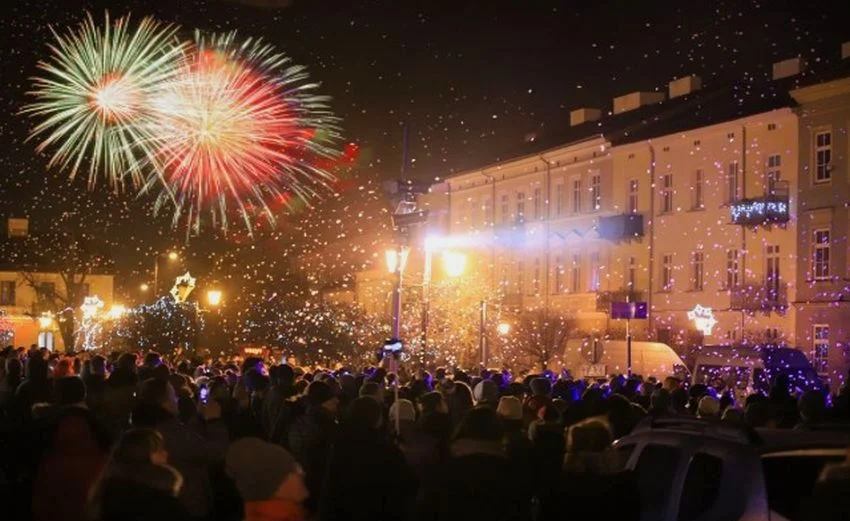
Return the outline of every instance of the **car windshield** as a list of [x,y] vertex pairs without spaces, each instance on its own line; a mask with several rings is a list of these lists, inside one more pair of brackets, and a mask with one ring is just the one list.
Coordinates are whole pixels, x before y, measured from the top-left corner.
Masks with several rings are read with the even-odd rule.
[[748,367],[737,367],[717,365],[704,365],[700,364],[694,378],[695,383],[700,383],[710,386],[720,392],[730,389],[736,389],[741,390],[746,389],[750,382],[751,369]]
[[762,461],[770,510],[791,521],[801,520],[801,506],[811,495],[815,485],[826,464],[842,462],[846,457],[839,451],[819,451],[795,451],[791,453],[768,454],[763,457]]

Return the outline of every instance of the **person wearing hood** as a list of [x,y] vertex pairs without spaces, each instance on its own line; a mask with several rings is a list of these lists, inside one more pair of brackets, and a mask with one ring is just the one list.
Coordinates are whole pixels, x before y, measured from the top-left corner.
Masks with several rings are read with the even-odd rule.
[[[401,451],[386,439],[382,427],[384,421],[382,407],[371,397],[361,397],[353,401],[345,417],[330,457],[320,504],[319,517],[320,521],[399,521],[407,519],[418,487],[417,479]],[[368,479],[363,479],[363,469],[375,469]]]
[[69,407],[59,412],[47,428],[47,440],[34,483],[32,501],[34,521],[78,521],[83,519],[89,490],[99,475],[105,463],[110,442],[109,437],[98,425],[93,416],[87,409],[79,407]]
[[499,389],[496,383],[488,379],[486,379],[479,382],[474,388],[473,395],[476,405],[481,406],[487,406],[493,408],[497,407],[499,400]]
[[490,521],[524,521],[531,518],[530,497],[524,487],[517,487],[512,479],[506,477],[521,477],[518,470],[507,457],[504,447],[504,430],[496,411],[488,407],[476,407],[466,414],[460,424],[450,447],[451,458],[430,475],[424,485],[425,489],[417,513],[417,519],[424,521],[452,521],[460,519],[486,519]]
[[100,478],[92,489],[86,518],[93,521],[155,521],[159,520],[180,521],[189,520],[189,514],[177,497],[183,485],[183,477],[175,468],[168,465],[168,455],[163,437],[156,430],[144,428],[128,430],[116,444]]
[[245,437],[233,443],[227,452],[225,463],[225,471],[237,489],[244,505],[244,521],[305,521],[307,513],[303,505],[309,494],[304,481],[303,471],[293,456],[283,448],[254,437]]
[[229,437],[227,429],[221,419],[221,409],[216,401],[211,400],[206,404],[199,404],[199,416],[192,424],[184,424],[179,420],[178,401],[177,393],[167,379],[152,378],[143,382],[139,389],[138,400],[132,414],[133,427],[147,427],[156,429],[162,436],[173,465],[181,474],[185,481],[179,497],[193,518],[203,518],[210,513],[213,502],[210,479],[210,470],[213,465],[223,460]]
[[293,425],[288,436],[290,450],[306,473],[306,485],[310,495],[305,505],[312,512],[316,512],[318,508],[329,454],[337,432],[336,417],[339,403],[339,399],[333,392],[330,386],[323,382],[315,381],[310,383],[306,393],[306,411]]

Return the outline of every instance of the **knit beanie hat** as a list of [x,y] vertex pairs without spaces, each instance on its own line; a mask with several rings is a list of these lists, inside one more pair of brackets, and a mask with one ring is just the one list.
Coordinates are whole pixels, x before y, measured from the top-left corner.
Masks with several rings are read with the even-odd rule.
[[495,405],[498,401],[499,397],[499,392],[498,388],[494,382],[490,380],[481,380],[474,388],[473,393],[473,397],[477,405],[483,403]]
[[521,401],[517,398],[513,396],[504,396],[499,401],[496,413],[502,418],[506,420],[521,420],[523,417],[523,406]]
[[329,385],[321,381],[314,381],[309,384],[307,391],[307,397],[309,402],[315,405],[321,405],[335,397],[335,395]]
[[416,421],[416,410],[412,402],[406,399],[400,399],[391,406],[389,410],[389,415],[390,421],[394,421],[397,407],[399,410],[399,419],[402,421]]
[[280,486],[290,474],[299,471],[299,467],[293,456],[280,446],[269,443],[255,437],[247,437],[234,442],[227,451],[225,462],[225,469],[227,474],[233,481],[241,496],[244,501],[263,501],[272,498]]
[[697,416],[701,418],[710,418],[719,416],[720,410],[720,402],[717,398],[710,396],[705,396],[699,400]]

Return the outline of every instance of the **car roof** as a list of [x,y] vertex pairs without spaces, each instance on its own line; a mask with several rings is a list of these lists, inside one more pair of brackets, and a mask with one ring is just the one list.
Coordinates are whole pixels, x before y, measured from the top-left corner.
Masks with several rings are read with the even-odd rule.
[[791,429],[755,429],[761,441],[757,446],[758,452],[763,454],[796,450],[836,448],[850,448],[850,425],[842,424],[816,426],[815,430]]

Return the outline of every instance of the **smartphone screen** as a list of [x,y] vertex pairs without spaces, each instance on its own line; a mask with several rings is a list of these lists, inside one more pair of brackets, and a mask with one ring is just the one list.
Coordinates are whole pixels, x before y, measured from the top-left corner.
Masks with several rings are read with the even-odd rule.
[[209,394],[209,390],[206,386],[202,386],[199,391],[199,395],[201,403],[207,403],[208,401]]

